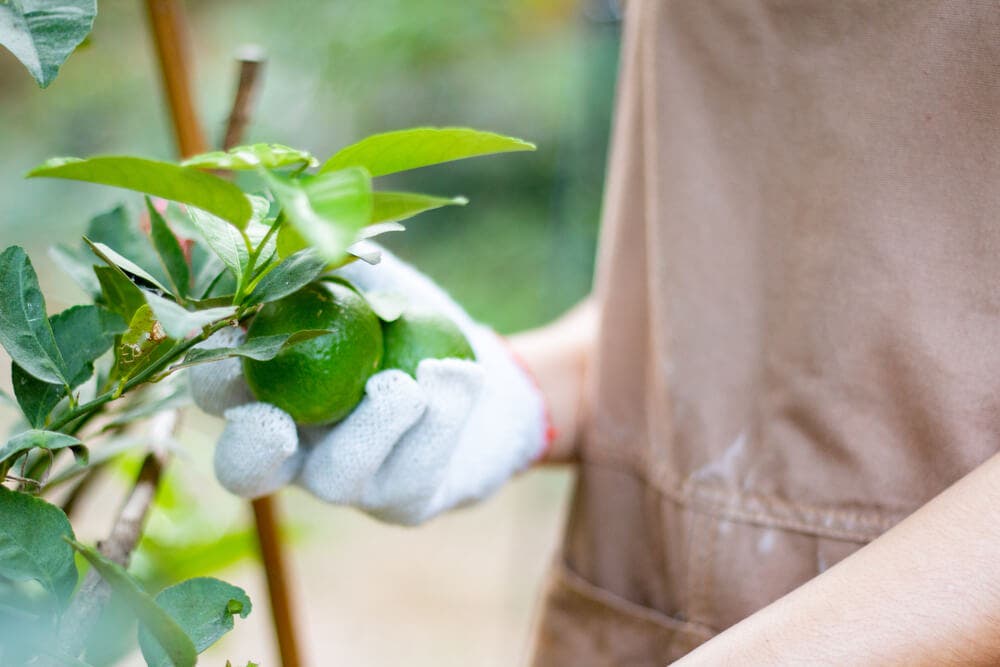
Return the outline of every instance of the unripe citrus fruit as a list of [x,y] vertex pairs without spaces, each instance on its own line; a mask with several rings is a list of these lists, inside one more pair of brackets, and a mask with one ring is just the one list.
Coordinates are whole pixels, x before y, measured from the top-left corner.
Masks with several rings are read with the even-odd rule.
[[329,424],[344,418],[362,398],[367,380],[379,367],[384,352],[380,321],[364,299],[347,285],[337,282],[313,283],[278,301],[266,304],[254,318],[247,332],[247,341],[258,337],[320,329],[332,332],[285,347],[272,360],[262,361],[245,358],[243,362],[244,375],[251,390],[259,400],[275,405],[290,414],[299,424]]
[[456,324],[446,317],[433,311],[414,309],[408,309],[398,319],[383,324],[384,353],[382,367],[386,369],[400,369],[414,377],[420,360],[430,358],[454,358],[475,360],[475,355],[469,343]]

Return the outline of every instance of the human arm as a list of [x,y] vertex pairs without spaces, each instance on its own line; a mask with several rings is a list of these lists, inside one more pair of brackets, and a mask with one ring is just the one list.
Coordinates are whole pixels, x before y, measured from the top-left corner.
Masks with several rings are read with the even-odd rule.
[[509,340],[510,346],[532,375],[545,399],[553,431],[553,439],[539,463],[565,463],[577,459],[577,446],[581,423],[584,416],[584,381],[595,344],[597,324],[597,310],[593,297],[588,297],[561,317],[545,326],[514,335]]
[[995,455],[888,532],[826,572],[714,638],[675,664],[684,667],[704,665],[787,665],[885,666],[1000,665],[1000,569],[996,565],[1000,547],[1000,455]]

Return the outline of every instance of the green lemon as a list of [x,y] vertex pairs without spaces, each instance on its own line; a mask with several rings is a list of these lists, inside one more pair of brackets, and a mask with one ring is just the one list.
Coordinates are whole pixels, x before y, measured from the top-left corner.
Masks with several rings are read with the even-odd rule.
[[245,358],[243,362],[244,375],[252,392],[260,400],[274,405],[289,413],[299,424],[329,424],[344,418],[362,398],[366,381],[379,368],[383,352],[382,334],[379,320],[365,300],[347,285],[337,282],[323,282],[309,285],[289,296],[264,306],[254,318],[247,332],[247,339],[314,329],[323,329],[332,332],[287,346],[271,360],[261,361]]
[[457,326],[447,317],[432,311],[416,309],[408,309],[398,319],[383,324],[384,353],[382,367],[386,369],[400,369],[414,377],[420,360],[430,358],[453,358],[474,360],[475,356],[470,344]]

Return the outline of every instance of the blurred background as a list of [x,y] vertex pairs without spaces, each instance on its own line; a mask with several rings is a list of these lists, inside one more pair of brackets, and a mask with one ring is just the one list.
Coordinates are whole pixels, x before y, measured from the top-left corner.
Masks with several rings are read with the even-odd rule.
[[[419,125],[465,125],[525,138],[539,144],[538,152],[480,159],[403,174],[378,187],[468,196],[471,205],[431,212],[411,221],[407,233],[382,237],[387,245],[439,281],[476,317],[507,333],[547,322],[581,299],[590,289],[618,50],[619,14],[616,0],[299,0],[293,3],[201,0],[188,3],[199,110],[210,136],[218,142],[235,87],[234,53],[242,43],[260,44],[268,54],[264,84],[246,141],[274,141],[310,150],[321,158],[368,134]],[[417,530],[386,527],[352,511],[322,505],[296,489],[284,492],[279,501],[288,520],[300,624],[309,665],[515,665],[525,660],[545,570],[558,542],[572,475],[567,469],[528,472],[482,506],[452,514]],[[94,32],[47,90],[39,90],[15,58],[0,49],[0,242],[25,245],[37,268],[52,312],[84,299],[44,253],[53,241],[75,242],[91,217],[123,201],[137,209],[140,199],[115,190],[55,180],[25,181],[23,173],[50,156],[128,153],[171,159],[174,149],[141,2],[101,0]],[[256,566],[249,508],[223,492],[211,476],[210,451],[222,423],[188,411],[177,439],[183,453],[173,467],[132,568],[154,589],[192,575],[213,574],[246,588],[258,607],[204,657],[203,664],[276,664],[263,582]],[[85,541],[103,537],[136,463],[126,458],[85,500],[74,523]],[[129,614],[108,617],[112,640],[104,642],[102,664],[144,664],[130,650]],[[1,360],[0,387],[9,390],[9,362]],[[0,427],[13,424],[14,414],[0,411]]]

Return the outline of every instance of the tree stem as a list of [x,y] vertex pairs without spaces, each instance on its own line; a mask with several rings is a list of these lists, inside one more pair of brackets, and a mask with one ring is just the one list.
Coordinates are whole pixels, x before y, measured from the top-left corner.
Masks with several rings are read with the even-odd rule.
[[[150,450],[143,462],[135,483],[114,522],[108,537],[97,545],[104,556],[126,568],[132,553],[141,539],[142,529],[156,494],[162,474],[169,457],[169,445],[178,421],[178,412],[166,411],[158,414],[149,421]],[[90,569],[88,573],[61,620],[57,644],[63,653],[76,657],[81,653],[111,595],[111,588],[95,569]]]
[[[177,360],[192,347],[208,338],[213,333],[229,325],[233,318],[228,318],[211,324],[199,335],[179,343],[171,351],[129,380],[123,385],[121,391],[111,390],[68,412],[48,426],[48,430],[58,431],[68,426],[80,418],[89,418],[91,414],[107,403],[120,397],[136,386],[145,382]],[[75,428],[76,424],[68,430],[72,432]],[[236,320],[240,317],[238,313]]]

